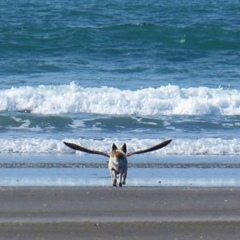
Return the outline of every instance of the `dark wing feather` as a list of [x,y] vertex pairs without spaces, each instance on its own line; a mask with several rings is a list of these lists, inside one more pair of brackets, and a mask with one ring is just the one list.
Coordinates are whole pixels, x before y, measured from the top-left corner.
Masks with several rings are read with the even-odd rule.
[[64,143],[65,145],[72,149],[79,151],[86,152],[84,153],[96,154],[108,157],[110,157],[110,155],[104,152],[94,150],[88,149],[79,145],[73,143],[65,142]]
[[164,147],[168,145],[172,140],[172,139],[165,141],[159,144],[154,146],[147,149],[139,150],[129,153],[126,155],[127,157],[131,156],[135,154],[140,154],[149,152],[154,151],[155,151]]

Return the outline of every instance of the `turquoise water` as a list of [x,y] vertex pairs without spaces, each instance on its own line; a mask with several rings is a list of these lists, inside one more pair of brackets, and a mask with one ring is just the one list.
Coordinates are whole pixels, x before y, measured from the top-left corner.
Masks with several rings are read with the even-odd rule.
[[0,153],[12,159],[12,153],[19,161],[22,154],[40,156],[48,155],[48,161],[54,158],[58,161],[57,155],[62,157],[69,156],[78,159],[86,159],[86,154],[74,152],[63,145],[62,140],[74,142],[95,149],[109,152],[113,141],[120,145],[126,142],[130,151],[148,147],[170,138],[174,140],[167,148],[143,156],[154,159],[172,156],[205,156],[210,160],[212,156],[225,157],[226,163],[230,156],[238,159],[240,154],[240,140],[239,136],[240,118],[240,87],[239,83],[240,37],[239,1],[153,1],[68,1],[64,0],[56,1],[15,1],[13,5],[9,0],[2,0],[0,5]]
[[240,21],[238,15],[240,8],[239,1],[177,1],[99,1],[68,1],[64,0],[56,1],[16,1],[11,6],[9,1],[3,0],[0,4],[1,17],[0,21],[1,81],[3,88],[27,86],[52,85],[68,84],[73,81],[84,87],[100,87],[104,85],[117,88],[135,90],[142,87],[157,87],[170,84],[182,87],[195,87],[204,86],[214,88],[221,87],[239,90],[239,67],[238,69],[240,47],[239,42],[240,37],[239,26]]

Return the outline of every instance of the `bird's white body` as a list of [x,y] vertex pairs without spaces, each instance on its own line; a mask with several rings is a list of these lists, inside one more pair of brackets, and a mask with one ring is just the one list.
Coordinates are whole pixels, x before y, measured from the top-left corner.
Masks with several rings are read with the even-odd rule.
[[114,149],[110,156],[108,166],[112,180],[113,184],[113,186],[117,186],[117,181],[119,175],[119,186],[121,186],[126,183],[126,179],[127,175],[128,165],[127,158],[125,152],[122,151],[124,150],[117,149],[115,151]]

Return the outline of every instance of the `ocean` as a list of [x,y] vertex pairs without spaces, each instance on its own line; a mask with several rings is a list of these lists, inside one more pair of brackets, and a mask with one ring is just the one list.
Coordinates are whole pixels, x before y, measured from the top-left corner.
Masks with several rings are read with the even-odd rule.
[[147,148],[167,139],[173,139],[172,143],[161,150],[129,158],[129,166],[128,186],[240,186],[240,68],[240,20],[239,15],[240,5],[238,0],[222,1],[209,0],[157,1],[153,0],[145,1],[106,0],[96,1],[55,0],[51,1],[29,0],[16,1],[2,0],[0,4],[0,180],[0,186],[107,186],[111,184],[105,158],[71,150],[64,145],[63,141],[73,142],[92,149],[110,152],[113,142],[120,146],[126,142],[129,151]]

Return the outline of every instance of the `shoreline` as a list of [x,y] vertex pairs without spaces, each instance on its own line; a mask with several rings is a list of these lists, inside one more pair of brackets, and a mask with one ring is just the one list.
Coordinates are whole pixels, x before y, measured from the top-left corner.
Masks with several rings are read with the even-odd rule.
[[[240,187],[240,183],[239,168],[161,168],[129,168],[126,187]],[[13,168],[0,168],[0,186],[5,187],[111,187],[112,183],[108,169],[98,168]]]
[[[0,186],[5,187],[98,187],[111,187],[112,183],[107,165],[106,159],[101,157],[95,157],[88,155],[81,157],[74,154],[65,155],[39,154],[34,155],[10,154],[2,154],[0,166]],[[235,157],[217,156],[165,156],[160,159],[144,155],[139,157],[133,157],[129,163],[129,169],[126,187],[215,187],[240,187],[239,163],[239,158]]]
[[238,240],[240,231],[240,208],[239,204],[240,194],[240,188],[225,188],[165,187],[126,187],[120,188],[102,187],[0,187],[0,232],[4,239],[13,239],[18,235],[18,239],[107,239],[198,239]]

